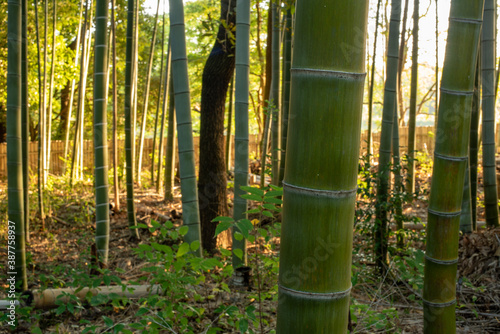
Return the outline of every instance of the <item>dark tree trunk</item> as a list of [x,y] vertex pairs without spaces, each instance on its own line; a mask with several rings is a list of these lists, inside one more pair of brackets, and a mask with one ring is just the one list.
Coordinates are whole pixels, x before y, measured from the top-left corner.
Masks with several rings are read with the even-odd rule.
[[[215,231],[217,225],[211,221],[218,216],[227,215],[226,180],[224,145],[224,127],[225,101],[230,80],[233,75],[235,64],[233,34],[228,34],[223,24],[220,24],[215,44],[205,65],[202,80],[200,134],[199,180],[198,184],[201,228],[202,232],[202,242],[204,249],[212,254],[216,247]],[[234,9],[236,4],[236,0],[221,0],[221,19],[229,29],[233,29],[235,24],[235,16]]]

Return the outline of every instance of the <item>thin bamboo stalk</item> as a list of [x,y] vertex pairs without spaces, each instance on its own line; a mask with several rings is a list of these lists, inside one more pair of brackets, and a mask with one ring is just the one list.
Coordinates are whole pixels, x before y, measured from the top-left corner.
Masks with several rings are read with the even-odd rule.
[[154,56],[154,50],[156,42],[157,29],[160,3],[160,0],[157,0],[157,8],[155,17],[155,21],[150,49],[150,54],[148,62],[147,76],[146,81],[144,93],[144,97],[142,119],[140,135],[139,153],[137,165],[137,182],[140,186],[141,182],[142,161],[144,142],[144,138],[146,130],[146,126],[148,106],[149,93],[150,87],[150,81]]
[[273,25],[272,32],[273,36],[272,53],[272,71],[271,94],[272,107],[271,118],[271,149],[272,183],[278,186],[279,180],[279,169],[280,163],[279,158],[280,142],[281,138],[280,121],[281,117],[280,112],[279,96],[280,78],[280,31],[279,8],[277,2],[273,2],[272,5]]
[[125,144],[126,166],[126,179],[127,201],[127,210],[128,224],[130,228],[131,236],[136,239],[139,239],[135,210],[134,195],[134,175],[133,148],[135,139],[134,135],[132,109],[133,99],[132,84],[133,86],[133,39],[134,17],[134,10],[135,0],[128,0],[127,17],[127,33],[126,56],[125,83]]
[[27,37],[28,9],[27,0],[21,0],[22,20],[22,45],[21,66],[22,83],[21,87],[22,111],[21,121],[22,125],[22,150],[23,172],[24,221],[26,243],[30,241],[29,232],[30,211],[29,200],[29,165],[30,161],[29,154],[29,109],[28,86],[28,54]]
[[42,169],[43,175],[42,180],[44,188],[47,182],[47,74],[48,52],[48,0],[44,0],[44,36],[43,59],[43,73],[42,96],[42,112],[41,116],[42,120],[43,135],[42,142]]
[[[155,157],[158,128],[158,124],[160,108],[163,95],[162,93],[162,87],[166,86],[168,78],[164,78],[164,61],[165,31],[165,13],[163,13],[162,43],[161,52],[160,77],[158,91],[158,95],[156,104],[155,123],[154,127],[153,144],[152,150],[151,169],[151,185],[154,186],[155,184],[155,169],[156,161]],[[170,49],[170,42],[167,47],[167,53]],[[171,66],[168,63],[167,66]]]
[[165,176],[164,174],[165,182],[165,196],[164,194],[165,200],[173,200],[174,177],[175,163],[175,154],[176,148],[175,141],[175,101],[173,87],[173,79],[170,75],[169,91],[170,103],[169,108],[168,119],[167,142],[166,148],[165,167]]
[[386,271],[388,239],[387,230],[388,219],[387,216],[387,205],[389,194],[389,186],[392,135],[396,100],[397,76],[398,71],[399,43],[398,41],[401,12],[401,0],[393,0],[391,8],[391,17],[389,31],[388,50],[387,48],[386,80],[384,90],[384,100],[379,155],[377,200],[376,213],[374,249],[375,253],[375,261],[378,268],[382,273]]
[[470,141],[469,144],[469,161],[470,179],[471,201],[472,229],[476,231],[477,219],[477,182],[478,174],[477,170],[478,160],[478,129],[479,125],[480,103],[479,89],[480,75],[481,72],[480,55],[478,55],[473,95],[471,117]]
[[[234,192],[234,201],[233,216],[236,222],[242,219],[247,219],[247,213],[248,207],[247,200],[241,197],[247,192],[240,188],[248,185],[248,162],[249,133],[248,118],[249,96],[249,75],[250,53],[249,49],[250,29],[250,0],[239,0],[237,5],[236,24],[236,34],[238,37],[236,41],[235,66],[235,169]],[[246,243],[245,239],[236,240],[233,229],[232,248],[233,254],[232,259],[233,267],[236,268],[246,265],[247,260]],[[242,257],[238,257],[234,252],[237,248],[242,251]]]
[[[374,37],[372,59],[372,63],[370,71],[370,80],[368,102],[368,124],[367,147],[367,152],[370,156],[372,153],[372,134],[373,112],[373,97],[375,77],[376,59],[378,32],[380,12],[380,8],[382,0],[378,0],[377,5],[376,16]],[[368,162],[371,162],[369,158]]]
[[496,18],[495,14],[496,2],[492,0],[485,0],[481,41],[481,54],[482,104],[482,136],[483,158],[484,199],[485,211],[485,220],[489,226],[499,226],[498,194],[497,191],[495,133],[495,39],[495,26]]
[[200,246],[194,252],[201,257],[202,252],[198,198],[194,158],[194,147],[193,143],[191,114],[188,71],[187,64],[184,13],[182,0],[169,0],[170,8],[170,27],[172,74],[173,78],[177,123],[181,185],[183,216],[183,224],[190,227],[184,239],[191,244],[194,242]]
[[[64,156],[65,162],[64,167],[66,171],[68,163],[66,160],[68,159],[68,154],[69,140],[71,120],[71,115],[73,107],[73,103],[76,79],[72,79],[71,86],[68,115],[68,119],[65,136],[65,141]],[[82,0],[80,6],[79,18],[79,22],[77,31],[76,46],[74,65],[75,67],[78,65],[80,45],[80,41],[82,28],[82,23],[83,7],[84,3]]]
[[[165,83],[163,94],[162,113],[160,128],[160,134],[158,154],[157,178],[156,181],[156,192],[159,193],[161,186],[161,179],[163,163],[163,153],[164,143],[163,143],[165,135],[164,134],[166,116],[167,112],[167,107],[169,112],[170,110],[168,103],[168,97],[170,80]],[[171,56],[170,49],[168,49],[167,54],[167,65],[165,69],[165,77],[166,79],[171,76],[170,71],[170,66],[168,66],[171,62]],[[173,103],[172,106],[173,109]]]
[[413,39],[412,52],[411,83],[410,94],[410,104],[408,128],[408,152],[407,171],[408,169],[406,184],[406,189],[407,193],[412,194],[415,192],[415,161],[416,139],[416,123],[417,101],[418,75],[418,54],[419,32],[419,0],[414,0],[413,26],[412,41]]
[[290,97],[290,76],[292,43],[292,19],[291,6],[290,4],[286,11],[284,32],[283,55],[283,70],[281,112],[281,124],[280,163],[278,183],[281,186],[284,175],[286,158],[286,147],[288,132],[289,103]]
[[107,34],[108,14],[109,0],[96,0],[96,22],[94,56],[94,87],[93,91],[94,115],[94,165],[96,220],[96,244],[97,256],[100,263],[107,265],[109,249],[109,234],[110,228],[109,224],[108,165],[107,114],[107,103],[108,41]]
[[42,162],[43,158],[42,154],[43,144],[43,136],[42,109],[41,97],[42,93],[41,59],[40,50],[39,22],[38,15],[38,3],[39,2],[35,1],[35,16],[36,34],[37,52],[38,86],[38,112],[39,116],[38,125],[38,143],[37,166],[37,177],[38,199],[39,215],[41,220],[42,226],[43,231],[45,228],[44,199],[43,197],[44,189],[42,184],[43,180],[43,166]]
[[56,34],[57,12],[57,4],[56,0],[53,0],[53,14],[52,18],[53,22],[52,30],[52,39],[51,62],[50,78],[49,87],[49,97],[48,106],[47,139],[47,149],[46,162],[47,174],[50,170],[51,154],[51,145],[52,123],[53,94],[54,88],[54,74],[55,70],[56,50]]
[[20,0],[8,0],[8,35],[7,40],[8,44],[7,83],[7,118],[6,123],[7,129],[6,142],[7,140],[8,198],[8,267],[7,274],[15,276],[14,284],[19,284],[16,289],[27,290],[27,282],[25,240],[24,211],[22,148],[23,150],[22,135],[22,22],[22,6]]
[[120,196],[119,189],[118,166],[118,146],[117,123],[118,116],[117,113],[117,84],[116,43],[116,34],[115,11],[115,0],[111,0],[111,31],[112,37],[111,41],[112,45],[112,65],[113,63],[112,78],[113,83],[112,87],[113,115],[113,148],[112,152],[113,166],[113,181],[114,194],[115,210],[120,212]]
[[228,173],[230,172],[232,155],[231,156],[232,147],[231,142],[232,144],[232,128],[233,110],[233,106],[234,84],[234,76],[231,80],[229,90],[229,99],[228,112],[226,136],[225,151],[226,169]]

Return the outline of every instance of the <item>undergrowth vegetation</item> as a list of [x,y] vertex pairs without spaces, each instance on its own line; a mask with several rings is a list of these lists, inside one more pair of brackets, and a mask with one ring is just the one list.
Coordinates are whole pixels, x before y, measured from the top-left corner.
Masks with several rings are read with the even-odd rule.
[[[199,245],[182,242],[187,229],[175,221],[160,221],[152,218],[140,220],[138,227],[143,238],[140,243],[123,242],[130,248],[137,274],[131,275],[126,266],[99,268],[89,246],[93,240],[94,202],[91,181],[77,182],[70,191],[68,177],[50,177],[46,193],[48,208],[47,217],[56,216],[65,224],[57,226],[53,220],[44,227],[36,215],[36,193],[33,188],[29,196],[32,205],[32,235],[38,235],[50,244],[47,263],[40,263],[31,249],[28,253],[29,288],[42,292],[48,289],[72,288],[74,292],[87,291],[81,299],[73,293],[62,293],[51,310],[37,309],[27,305],[19,308],[18,325],[32,333],[60,332],[67,333],[274,333],[278,296],[277,280],[279,261],[282,189],[273,185],[264,189],[245,187],[249,203],[248,219],[237,221],[229,217],[218,217],[217,235],[228,229],[234,229],[237,238],[246,240],[248,247],[248,263],[251,273],[246,284],[236,284],[231,250],[222,248],[214,257],[197,258],[192,253]],[[427,156],[417,156],[421,181],[417,192],[409,195],[403,188],[394,190],[388,203],[377,203],[375,195],[376,168],[368,155],[360,160],[353,254],[350,332],[356,333],[402,332],[401,319],[422,307],[423,270],[425,230],[408,230],[398,231],[393,227],[389,232],[389,270],[386,276],[380,278],[373,264],[373,224],[376,205],[386,205],[394,226],[397,219],[405,223],[421,223],[422,214],[407,209],[418,205],[425,209],[430,184],[426,184],[431,166]],[[65,238],[71,233],[76,250],[76,258],[70,261],[60,261],[67,251]],[[135,287],[147,286],[152,292],[138,297],[133,295]],[[0,200],[1,218],[6,220],[6,203]],[[406,170],[398,165],[390,167],[405,178]],[[122,251],[110,248],[110,256],[120,258]],[[106,294],[104,287],[121,287]],[[7,233],[2,229],[0,237],[5,243]],[[243,258],[243,253],[235,249],[234,255]],[[2,314],[0,320],[4,325],[7,314]],[[7,281],[2,269],[1,281]]]

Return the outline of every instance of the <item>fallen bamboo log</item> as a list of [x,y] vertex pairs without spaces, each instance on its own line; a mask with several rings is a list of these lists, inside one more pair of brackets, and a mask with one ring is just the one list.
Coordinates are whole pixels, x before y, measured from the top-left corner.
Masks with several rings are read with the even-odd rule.
[[[162,294],[162,289],[160,285],[130,285],[125,287],[119,286],[111,286],[92,288],[86,287],[80,290],[73,288],[68,288],[25,291],[22,295],[27,295],[26,305],[39,309],[48,309],[58,307],[57,300],[61,300],[64,304],[70,302],[70,296],[73,295],[77,297],[80,301],[83,301],[89,292],[94,296],[101,294],[107,295],[114,294],[122,297],[133,298],[137,298],[146,297],[153,294]],[[0,305],[2,305],[1,300]]]

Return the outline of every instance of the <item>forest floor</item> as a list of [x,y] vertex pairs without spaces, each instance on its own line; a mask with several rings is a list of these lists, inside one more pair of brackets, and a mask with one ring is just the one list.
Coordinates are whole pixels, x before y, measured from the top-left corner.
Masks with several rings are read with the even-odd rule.
[[[175,190],[174,200],[167,202],[152,188],[142,189],[136,187],[136,208],[141,241],[131,240],[127,222],[125,193],[121,193],[121,210],[112,210],[108,269],[98,269],[93,260],[94,228],[93,190],[91,180],[78,182],[71,191],[64,177],[51,177],[49,182],[47,216],[44,229],[36,212],[36,193],[33,188],[30,200],[33,205],[30,240],[27,244],[28,290],[43,290],[50,288],[146,285],[159,284],[164,293],[137,298],[112,295],[101,297],[89,294],[82,300],[73,298],[50,309],[20,308],[18,317],[19,323],[14,332],[25,333],[273,333],[276,326],[278,257],[279,249],[279,214],[259,226],[269,231],[268,238],[258,238],[256,243],[249,245],[249,263],[253,270],[249,288],[232,284],[233,273],[230,254],[223,249],[214,257],[199,261],[185,260],[179,249],[182,215],[179,190]],[[395,232],[390,235],[389,268],[387,275],[381,277],[374,266],[372,252],[373,196],[358,197],[356,224],[354,234],[350,328],[351,333],[421,333],[423,329],[422,294],[425,230],[416,226],[427,220],[427,197],[430,181],[429,166],[420,166],[417,175],[417,194],[412,203],[403,207],[406,220],[415,229],[405,231],[405,249],[397,249]],[[476,232],[460,237],[457,294],[457,333],[500,333],[500,230],[481,228]],[[7,222],[6,182],[0,184],[0,217]],[[6,260],[0,263],[1,300],[6,298],[7,284],[4,267]],[[0,333],[7,333],[6,316],[0,312]],[[0,245],[6,245],[7,239],[6,227],[0,229]],[[484,220],[484,208],[478,205],[478,221]],[[6,246],[1,246],[0,258],[7,258]],[[482,203],[482,186],[478,189]],[[232,203],[232,189],[228,203]]]

